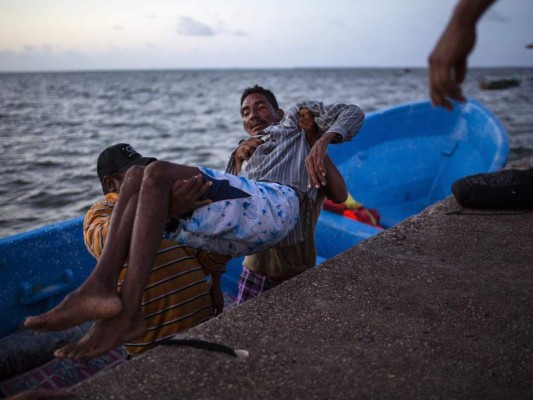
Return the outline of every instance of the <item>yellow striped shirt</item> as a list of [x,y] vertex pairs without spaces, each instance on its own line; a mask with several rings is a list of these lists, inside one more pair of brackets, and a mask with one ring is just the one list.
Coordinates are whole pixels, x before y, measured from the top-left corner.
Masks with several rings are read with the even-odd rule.
[[[147,325],[147,329],[144,335],[124,345],[129,354],[138,354],[145,350],[155,342],[172,336],[179,332],[192,327],[212,317],[213,313],[211,300],[205,276],[213,272],[224,272],[226,263],[230,257],[213,254],[189,247],[178,246],[172,241],[162,240],[161,245],[149,274],[142,300],[142,311]],[[94,204],[86,214],[83,227],[85,244],[89,252],[98,260],[101,255],[107,235],[112,211],[118,198],[118,194],[111,193],[106,195],[105,199]],[[127,271],[127,262],[122,268],[116,290],[121,290]]]

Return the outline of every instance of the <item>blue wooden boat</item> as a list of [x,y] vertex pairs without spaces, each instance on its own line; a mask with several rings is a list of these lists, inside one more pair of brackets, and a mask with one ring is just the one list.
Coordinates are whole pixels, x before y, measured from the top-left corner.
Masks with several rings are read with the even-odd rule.
[[[368,115],[364,127],[352,142],[338,146],[330,146],[330,154],[344,176],[350,191],[358,201],[380,212],[382,225],[387,228],[420,211],[450,194],[450,187],[454,180],[473,173],[498,170],[504,166],[509,149],[507,133],[495,116],[477,101],[469,100],[466,104],[455,107],[453,113],[434,107],[428,102],[406,104]],[[26,316],[45,312],[56,304],[68,293],[80,285],[94,267],[95,262],[85,249],[82,236],[82,217],[80,217],[0,240],[0,339],[16,331]],[[316,241],[320,261],[330,258],[365,239],[380,232],[377,228],[345,218],[340,215],[323,210],[317,226]],[[232,259],[223,280],[223,290],[231,295],[236,295],[241,259]]]

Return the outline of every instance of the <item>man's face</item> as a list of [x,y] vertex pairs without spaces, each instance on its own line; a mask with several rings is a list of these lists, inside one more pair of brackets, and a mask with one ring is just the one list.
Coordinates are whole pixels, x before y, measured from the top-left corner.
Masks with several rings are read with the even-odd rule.
[[243,122],[243,126],[246,132],[251,135],[255,135],[259,134],[272,123],[280,121],[279,114],[262,94],[254,93],[247,96],[243,102],[241,109],[241,114]]
[[117,172],[119,171],[117,171],[110,175],[106,175],[103,182],[108,192],[113,193],[119,193],[125,177],[126,171]]

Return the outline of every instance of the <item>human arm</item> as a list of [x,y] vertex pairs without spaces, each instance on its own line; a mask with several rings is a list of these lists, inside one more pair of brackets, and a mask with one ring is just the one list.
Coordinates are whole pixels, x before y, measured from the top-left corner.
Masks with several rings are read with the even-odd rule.
[[[323,135],[313,144],[305,161],[306,168],[309,176],[310,182],[309,187],[312,185],[318,189],[323,187],[326,193],[329,192],[329,184],[334,181],[336,184],[344,183],[344,180],[332,162],[327,154],[327,145],[335,139],[336,135],[333,133],[328,133]],[[347,195],[347,191],[344,197],[344,201]],[[334,186],[337,186],[333,183]]]
[[[363,124],[365,115],[359,107],[354,105],[336,104],[327,105],[318,101],[305,100],[297,103],[298,111],[305,108],[312,112],[314,119],[319,131],[319,136],[313,145],[310,142],[311,148],[306,159],[306,168],[312,185],[319,188],[322,184],[323,178],[327,173],[324,161],[327,154],[327,145],[330,143],[339,143],[350,140],[359,131]],[[288,119],[292,118],[293,108],[287,113]]]
[[209,286],[210,294],[212,300],[213,310],[215,315],[219,314],[223,311],[224,305],[224,300],[220,282],[221,276],[226,270],[226,264],[231,258],[230,256],[222,255],[198,249],[195,257],[204,271],[204,275],[210,275],[211,277]]
[[341,203],[345,202],[348,196],[347,188],[344,179],[328,155],[326,155],[324,159],[324,165],[326,172],[326,184],[318,190],[323,192],[325,196],[335,203]]
[[[350,140],[356,135],[363,125],[365,115],[361,109],[355,105],[348,105],[339,103],[331,104],[325,104],[319,101],[309,100],[302,100],[289,110],[282,121],[282,124],[292,124],[298,128],[300,118],[299,111],[302,109],[308,109],[312,113],[320,135],[331,133],[331,139],[327,142],[339,143]],[[271,129],[275,129],[275,126],[271,126],[264,131],[267,132]]]
[[[118,193],[108,193],[103,200],[94,204],[85,215],[83,226],[84,243],[90,254],[98,260],[101,256],[106,240],[112,213],[119,196]],[[177,181],[173,187],[171,194],[169,213],[169,218],[181,215],[211,202],[210,200],[197,200],[212,186],[210,181],[204,183],[202,179],[198,177],[194,177],[187,180]]]
[[228,163],[225,171],[232,174],[237,175],[241,172],[242,166],[244,162],[249,160],[255,151],[263,142],[260,135],[255,135],[245,139],[241,140],[238,146],[234,149],[230,155]]
[[221,272],[212,272],[210,281],[209,285],[209,289],[212,302],[213,312],[215,316],[216,316],[223,312],[224,308],[224,299],[223,294],[221,288],[221,281],[220,283],[221,276]]
[[211,203],[210,199],[203,200],[199,200],[203,194],[205,194],[213,182],[209,181],[203,182],[201,175],[197,176],[194,176],[186,180],[180,180],[175,182],[172,188],[170,196],[169,213],[169,218],[177,218],[186,213]]
[[[324,174],[320,176],[314,175],[314,181],[320,181],[320,185],[315,185],[317,189],[321,191],[331,200],[336,203],[341,203],[345,201],[348,194],[345,182],[342,176],[334,164],[326,153],[323,159]],[[300,128],[304,129],[306,133],[306,138],[310,146],[314,147],[316,143],[320,138],[317,125],[314,121],[313,114],[307,109],[301,109],[299,123]],[[306,167],[308,171],[314,171],[311,165],[316,160],[308,156],[306,159]],[[313,181],[310,175],[310,184]]]
[[259,137],[254,136],[244,140],[240,143],[238,148],[234,151],[233,156],[235,164],[235,173],[238,175],[242,169],[242,165],[244,162],[249,160],[256,150],[263,142]]
[[220,279],[223,273],[226,272],[226,264],[232,257],[214,253],[204,250],[199,250],[198,248],[196,255],[196,259],[204,271],[204,274],[211,275],[211,279],[209,283],[209,293],[211,296],[211,300],[213,304],[213,311],[215,315],[217,315],[224,311],[224,297],[220,283]]
[[465,101],[461,86],[467,71],[467,58],[474,47],[476,39],[476,26],[479,19],[495,0],[460,0],[455,7],[451,18],[432,52],[429,57],[429,76],[430,96],[433,104],[442,106],[449,110],[454,107],[449,99]]

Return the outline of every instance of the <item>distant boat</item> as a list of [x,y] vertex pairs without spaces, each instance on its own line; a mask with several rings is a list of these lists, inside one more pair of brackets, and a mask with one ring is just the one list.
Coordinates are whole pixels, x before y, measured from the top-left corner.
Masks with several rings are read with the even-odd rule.
[[479,83],[479,87],[484,90],[494,90],[505,89],[518,86],[521,84],[521,80],[517,78],[508,78],[504,79],[492,80],[482,81]]

